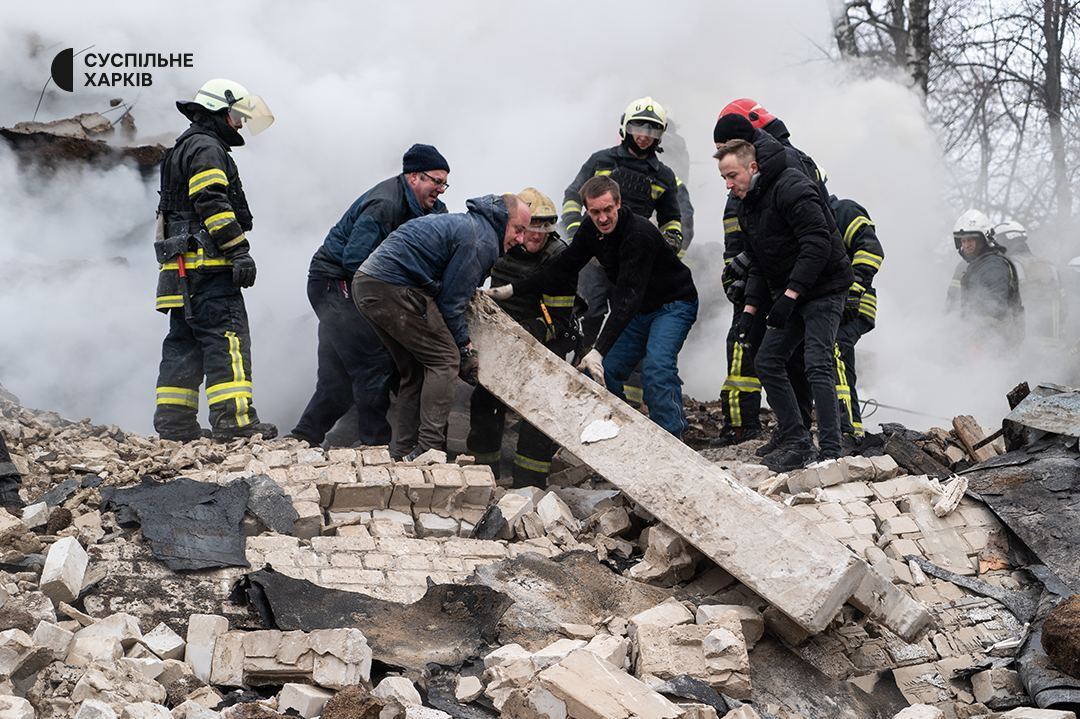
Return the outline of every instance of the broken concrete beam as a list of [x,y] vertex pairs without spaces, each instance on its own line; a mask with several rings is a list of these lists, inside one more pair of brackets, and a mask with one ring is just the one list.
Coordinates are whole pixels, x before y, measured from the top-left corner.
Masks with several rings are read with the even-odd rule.
[[907,642],[914,642],[931,621],[930,613],[920,604],[875,570],[870,569],[865,575],[863,580],[851,601],[854,606],[889,628]]
[[[823,630],[857,588],[867,567],[844,547],[789,509],[739,484],[730,474],[704,458],[543,347],[487,297],[476,296],[469,307],[470,334],[477,349],[486,359],[480,367],[480,383],[524,418],[606,478],[629,497],[754,591],[812,632]],[[596,422],[612,422],[617,433],[611,438],[589,443],[582,442],[582,433]],[[528,367],[531,381],[523,384],[515,368]]]
[[541,685],[565,704],[568,718],[576,719],[628,719],[633,716],[642,719],[674,719],[683,713],[677,706],[641,682],[613,665],[582,649],[572,653],[560,662],[538,674]]
[[225,617],[217,615],[196,614],[190,616],[185,649],[185,660],[192,669],[195,676],[204,682],[209,682],[211,674],[215,643],[218,637],[228,632],[229,624]]
[[319,716],[328,700],[333,696],[333,692],[306,684],[286,683],[283,687],[277,698],[279,712],[284,713],[289,709],[293,709],[302,717],[309,719]]
[[48,596],[54,603],[74,601],[79,595],[88,563],[88,555],[75,537],[65,537],[58,540],[50,547],[40,579],[40,590]]

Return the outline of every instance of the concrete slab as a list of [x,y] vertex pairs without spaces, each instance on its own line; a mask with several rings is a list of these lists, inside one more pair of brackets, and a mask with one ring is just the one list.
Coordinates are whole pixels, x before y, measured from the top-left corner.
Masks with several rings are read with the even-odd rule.
[[[480,383],[522,416],[625,493],[630,498],[808,631],[818,632],[824,629],[859,585],[867,569],[865,563],[793,511],[742,486],[732,475],[704,458],[536,342],[488,298],[478,295],[469,307],[470,336],[480,355]],[[614,437],[586,444],[581,441],[583,431],[595,422],[613,421],[619,431]],[[531,382],[520,382],[522,368],[527,368]]]

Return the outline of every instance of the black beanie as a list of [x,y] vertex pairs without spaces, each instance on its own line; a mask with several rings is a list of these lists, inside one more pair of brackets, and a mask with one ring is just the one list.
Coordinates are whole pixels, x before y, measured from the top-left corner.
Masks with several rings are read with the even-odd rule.
[[450,171],[448,163],[444,157],[434,146],[418,143],[410,147],[403,156],[403,173],[420,172],[431,170],[439,170]]
[[740,139],[751,142],[754,134],[754,128],[748,119],[741,115],[730,113],[719,118],[716,123],[713,134],[715,143],[721,143],[736,139]]

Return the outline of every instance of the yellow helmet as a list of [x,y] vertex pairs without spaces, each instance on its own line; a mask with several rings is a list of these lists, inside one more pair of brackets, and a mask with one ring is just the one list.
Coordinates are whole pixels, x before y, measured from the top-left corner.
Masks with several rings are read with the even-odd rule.
[[625,138],[628,131],[628,126],[633,124],[635,130],[658,139],[663,133],[667,125],[667,114],[665,109],[649,95],[632,101],[626,108],[621,119],[620,136]]
[[518,198],[529,207],[532,217],[529,230],[547,232],[554,231],[558,218],[558,211],[552,200],[546,195],[534,187],[527,187],[518,193]]

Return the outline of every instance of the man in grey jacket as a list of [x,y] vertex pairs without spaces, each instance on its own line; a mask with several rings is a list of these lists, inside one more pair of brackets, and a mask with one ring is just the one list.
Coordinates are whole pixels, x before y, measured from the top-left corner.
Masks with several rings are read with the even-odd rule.
[[352,281],[353,295],[357,308],[374,327],[396,364],[400,377],[391,455],[409,462],[428,449],[445,450],[447,426],[456,375],[475,385],[478,367],[464,314],[468,302],[501,254],[522,243],[531,218],[528,206],[512,194],[475,197],[466,202],[467,212],[424,216],[400,226],[383,241],[360,267]]

